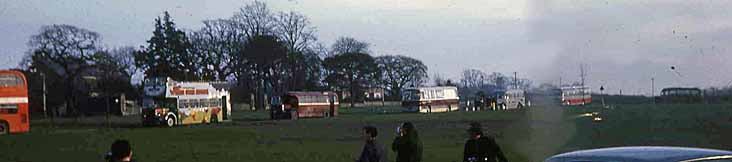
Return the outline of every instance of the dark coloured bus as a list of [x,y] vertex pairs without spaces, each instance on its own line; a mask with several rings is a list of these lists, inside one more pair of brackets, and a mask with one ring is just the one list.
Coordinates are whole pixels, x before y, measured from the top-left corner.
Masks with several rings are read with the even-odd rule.
[[703,99],[702,93],[701,89],[697,88],[672,87],[670,88],[666,88],[662,89],[660,96],[655,98],[657,104],[658,103],[684,104],[702,103]]

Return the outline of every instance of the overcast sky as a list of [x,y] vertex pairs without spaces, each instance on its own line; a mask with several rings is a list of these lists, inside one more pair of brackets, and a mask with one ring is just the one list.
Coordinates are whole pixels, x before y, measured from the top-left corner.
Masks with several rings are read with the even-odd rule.
[[[565,83],[579,81],[580,64],[586,64],[587,82],[596,92],[602,84],[609,93],[640,94],[649,95],[652,76],[656,81],[656,91],[663,87],[676,86],[726,86],[731,82],[732,57],[729,47],[732,41],[731,1],[681,0],[663,0],[653,1],[631,0],[549,1],[493,0],[265,0],[274,11],[295,11],[305,14],[317,28],[319,41],[329,46],[338,36],[348,36],[371,43],[373,55],[405,55],[422,60],[430,69],[429,73],[457,79],[463,69],[474,68],[489,72],[495,71],[507,74],[517,71],[520,77],[529,78],[538,83],[558,83],[561,77]],[[27,50],[26,42],[42,25],[57,24],[69,24],[101,33],[106,47],[143,45],[151,35],[154,18],[167,9],[181,28],[198,29],[204,19],[227,18],[250,1],[236,0],[203,1],[199,0],[129,0],[107,1],[78,0],[70,1],[42,0],[2,0],[0,4],[0,57],[0,68],[14,68]],[[675,66],[677,70],[672,72],[670,66]]]

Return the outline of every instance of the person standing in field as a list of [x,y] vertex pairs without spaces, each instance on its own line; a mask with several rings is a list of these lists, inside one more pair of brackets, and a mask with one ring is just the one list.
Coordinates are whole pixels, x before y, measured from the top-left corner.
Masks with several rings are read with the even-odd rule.
[[495,140],[491,137],[483,135],[482,127],[481,127],[480,123],[472,122],[470,127],[467,131],[469,136],[469,138],[465,145],[464,149],[464,153],[463,162],[508,162]]
[[396,152],[397,154],[396,158],[396,162],[421,162],[422,158],[422,154],[423,150],[422,143],[419,138],[417,131],[414,125],[410,122],[405,122],[401,126],[397,128],[397,136],[394,140],[392,144],[392,150]]
[[378,132],[376,128],[372,126],[365,126],[362,130],[362,135],[365,143],[362,151],[359,158],[354,161],[359,162],[386,162],[387,160],[386,156],[386,152],[383,145],[375,140],[377,138]]
[[132,149],[130,143],[126,140],[118,140],[114,141],[111,147],[111,151],[107,153],[109,154],[105,157],[108,162],[129,162],[133,161],[132,158]]

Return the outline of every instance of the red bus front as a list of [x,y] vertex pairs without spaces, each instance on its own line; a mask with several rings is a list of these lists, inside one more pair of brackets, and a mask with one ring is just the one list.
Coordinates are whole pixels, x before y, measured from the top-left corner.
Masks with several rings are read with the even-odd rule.
[[0,70],[0,134],[27,132],[29,131],[29,123],[28,100],[27,83],[26,79],[22,73],[18,71]]

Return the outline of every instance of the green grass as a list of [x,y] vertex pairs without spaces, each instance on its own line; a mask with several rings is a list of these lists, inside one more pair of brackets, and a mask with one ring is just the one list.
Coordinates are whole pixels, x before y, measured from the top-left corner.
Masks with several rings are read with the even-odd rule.
[[[573,150],[615,146],[638,145],[667,145],[727,149],[732,147],[732,142],[724,137],[732,136],[732,105],[614,105],[612,110],[597,106],[579,107],[562,107],[539,104],[525,111],[481,112],[457,112],[429,114],[401,113],[398,106],[393,105],[340,109],[341,116],[333,119],[314,119],[270,121],[266,112],[235,112],[233,122],[216,125],[196,125],[171,128],[137,128],[137,117],[113,118],[114,128],[106,128],[105,117],[94,117],[77,120],[56,120],[57,124],[52,129],[47,120],[34,120],[31,133],[0,136],[0,161],[99,161],[113,140],[120,138],[131,140],[134,150],[134,158],[140,161],[349,161],[357,156],[362,146],[360,138],[360,128],[367,124],[376,126],[380,132],[378,139],[387,149],[395,135],[395,129],[401,122],[410,121],[416,125],[424,144],[424,159],[428,162],[460,161],[466,136],[465,131],[470,121],[479,121],[484,125],[486,133],[494,135],[511,161],[540,161],[554,154]],[[599,112],[604,122],[592,122],[589,118],[576,116],[586,112]],[[390,151],[389,158],[393,160],[395,154]]]

